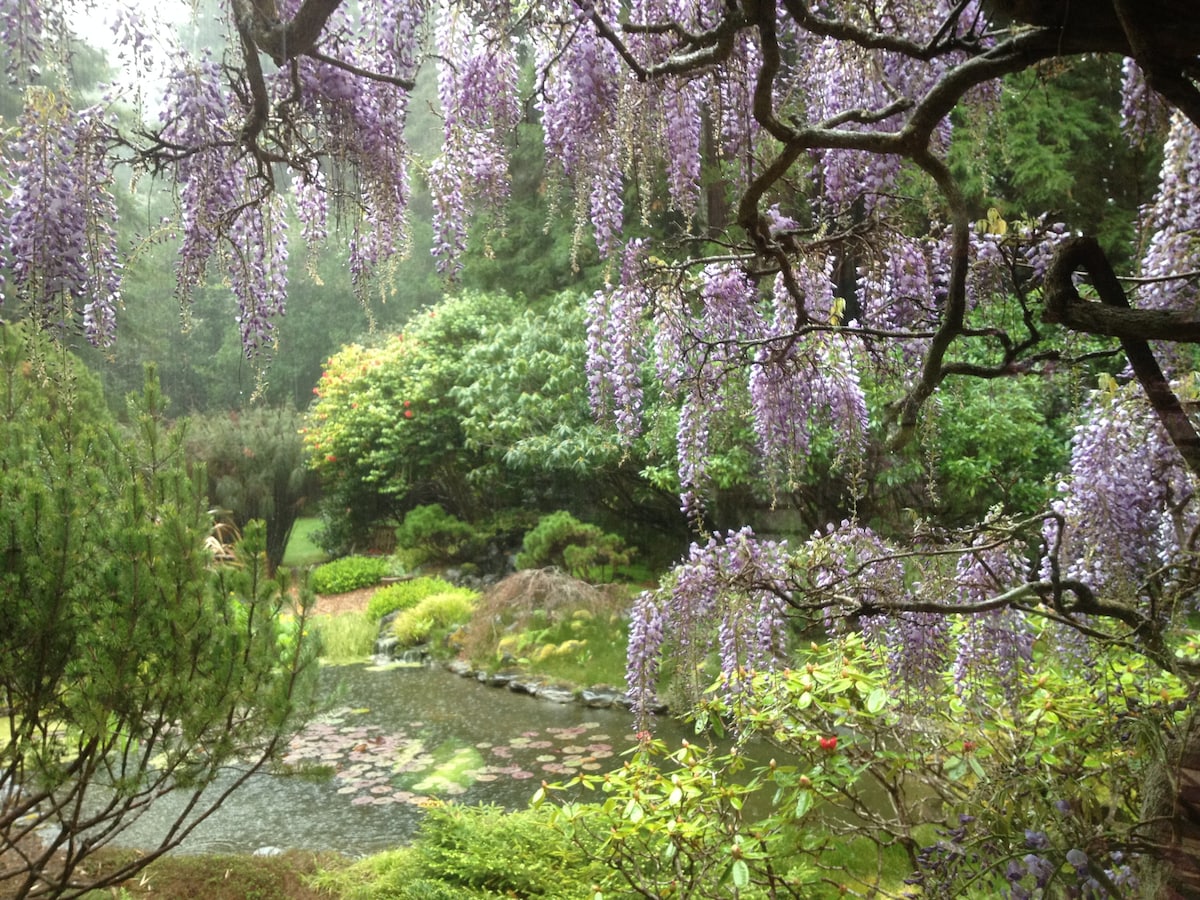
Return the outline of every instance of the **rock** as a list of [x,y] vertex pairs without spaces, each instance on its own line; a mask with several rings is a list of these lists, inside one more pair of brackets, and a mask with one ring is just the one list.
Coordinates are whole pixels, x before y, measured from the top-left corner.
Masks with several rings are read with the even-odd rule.
[[252,855],[256,857],[269,857],[281,855],[284,852],[281,848],[272,846],[263,846],[254,850]]
[[512,670],[500,670],[490,675],[487,679],[487,684],[494,687],[507,687],[516,679],[520,677],[521,672]]
[[542,686],[535,694],[537,698],[552,702],[563,703],[571,703],[575,701],[576,697],[573,690],[558,687],[548,686]]
[[594,686],[594,687],[582,690],[579,695],[579,701],[589,708],[609,708],[618,702],[618,697],[623,696],[613,689],[602,686]]
[[518,678],[509,682],[508,687],[513,692],[537,697],[539,689],[543,686],[541,682],[523,680]]
[[474,675],[474,671],[470,664],[466,661],[457,659],[448,663],[446,667],[451,673],[464,677],[469,677]]

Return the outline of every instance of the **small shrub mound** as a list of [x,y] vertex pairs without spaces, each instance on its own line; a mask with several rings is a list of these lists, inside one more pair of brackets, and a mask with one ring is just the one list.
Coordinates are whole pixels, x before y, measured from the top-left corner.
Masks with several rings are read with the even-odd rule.
[[377,584],[389,573],[389,563],[384,559],[379,557],[349,556],[326,563],[315,568],[310,575],[309,586],[317,594],[333,594],[342,593]]
[[557,566],[577,578],[593,581],[613,580],[617,567],[629,565],[634,551],[627,547],[620,536],[602,531],[598,526],[581,522],[565,510],[542,517],[535,528],[525,535],[522,552],[515,557],[518,570]]
[[423,576],[383,587],[373,594],[368,603],[366,612],[369,619],[376,622],[392,612],[407,610],[416,606],[424,598],[434,594],[458,591],[453,584],[440,578],[427,576]]
[[412,846],[371,856],[344,869],[323,873],[315,880],[318,887],[346,900],[463,900],[503,897],[573,900],[594,895],[591,887],[605,873],[576,843],[550,823],[551,811],[544,808],[507,814],[495,806],[466,807],[447,805],[428,809]]
[[457,561],[475,537],[475,531],[469,524],[448,513],[438,503],[416,507],[407,513],[402,524],[396,531],[396,538],[399,546],[415,551],[424,562],[448,563]]

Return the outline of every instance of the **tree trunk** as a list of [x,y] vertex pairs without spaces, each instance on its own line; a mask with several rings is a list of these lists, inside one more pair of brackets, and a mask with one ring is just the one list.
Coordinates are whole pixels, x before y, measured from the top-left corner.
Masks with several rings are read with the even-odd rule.
[[1148,824],[1145,839],[1156,851],[1145,856],[1139,868],[1139,896],[1156,900],[1197,900],[1200,896],[1200,731],[1200,720],[1194,711],[1179,739],[1167,741],[1163,760],[1153,767],[1143,790],[1142,819]]

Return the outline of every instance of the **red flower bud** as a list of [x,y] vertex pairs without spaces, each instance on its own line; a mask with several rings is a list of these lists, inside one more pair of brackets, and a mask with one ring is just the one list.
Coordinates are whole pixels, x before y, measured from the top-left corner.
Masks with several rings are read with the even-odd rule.
[[819,738],[819,744],[822,750],[828,752],[832,752],[836,750],[838,742],[837,735]]

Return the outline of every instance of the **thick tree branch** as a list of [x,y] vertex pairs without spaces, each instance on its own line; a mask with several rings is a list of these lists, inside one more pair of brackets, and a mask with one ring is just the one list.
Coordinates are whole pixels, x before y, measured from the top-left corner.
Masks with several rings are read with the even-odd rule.
[[[282,22],[276,17],[271,21],[274,10],[263,12],[264,0],[255,0],[255,6],[260,8],[253,32],[253,40],[260,50],[266,53],[279,65],[283,65],[286,61],[308,53],[314,50],[330,16],[341,6],[343,0],[305,0],[293,18],[287,22]],[[266,6],[274,7],[270,0],[266,0]],[[241,0],[239,5],[243,5],[251,0]]]
[[[1173,314],[1131,309],[1126,296],[1106,256],[1094,238],[1082,237],[1065,240],[1056,252],[1045,278],[1046,320],[1059,323],[1076,331],[1111,335],[1120,338],[1123,350],[1153,409],[1192,473],[1200,478],[1200,438],[1162,371],[1147,341],[1154,338],[1178,341],[1200,341],[1200,322]],[[1083,301],[1074,285],[1074,271],[1082,267],[1091,278],[1104,306]],[[1166,330],[1164,316],[1174,319],[1171,328]],[[1102,322],[1108,329],[1093,327]],[[1152,329],[1147,326],[1147,321],[1159,327]]]

